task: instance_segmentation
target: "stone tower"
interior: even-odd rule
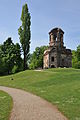
[[[44,64],[44,68],[49,68],[54,67],[58,68],[56,67],[72,67],[72,61],[71,63],[72,59],[72,54],[70,49],[66,49],[66,47],[64,45],[63,39],[64,31],[59,28],[56,28],[52,29],[49,33],[49,46],[48,51],[47,49],[44,53],[44,62],[43,60]]]
[[[63,47],[64,43],[63,42],[63,37],[64,33],[60,28],[56,28],[54,29],[49,32],[49,37],[50,41],[49,46],[52,47],[56,45],[59,46]]]

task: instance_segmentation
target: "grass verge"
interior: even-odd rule
[[[0,120],[8,120],[9,118],[12,107],[12,100],[11,96],[10,96],[6,93],[2,91],[0,91]]]

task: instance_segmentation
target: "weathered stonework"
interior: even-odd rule
[[[50,43],[49,41],[49,46],[48,50],[45,50],[44,52],[44,56],[43,63],[44,63],[43,67],[46,68],[50,68],[65,67],[72,67],[72,54],[70,49],[66,49],[66,47],[64,45],[63,38],[64,32],[59,28],[56,28],[52,29],[49,33],[49,39]]]

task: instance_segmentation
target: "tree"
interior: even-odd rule
[[[5,70],[4,65],[2,60],[2,56],[1,45],[0,46],[0,75],[4,75],[5,74]]]
[[[80,45],[78,46],[76,52],[74,49],[72,52],[72,67],[75,68],[80,69]]]
[[[74,49],[72,52],[72,67],[75,68],[78,61],[77,58],[77,54],[76,56],[77,53]]]
[[[48,49],[48,46],[42,46],[40,47],[36,47],[35,50],[31,56],[30,61],[29,68],[32,69],[39,68],[43,68],[43,54],[46,49]]]
[[[18,32],[18,33],[20,37],[20,41],[22,46],[24,58],[24,71],[27,67],[27,62],[25,61],[28,61],[29,52],[30,48],[30,36],[31,38],[30,27],[31,24],[30,19],[31,19],[30,14],[28,10],[28,7],[26,3],[22,8],[22,12],[21,17],[22,25],[19,27]]]
[[[12,72],[13,67],[14,69],[14,65],[16,65],[18,70],[16,71],[19,71],[19,67],[20,69],[22,59],[21,58],[21,53],[20,46],[17,42],[16,45],[12,42],[11,38],[8,38],[0,47],[0,51],[1,55],[0,56],[3,67],[3,68],[2,72],[3,70],[5,74],[11,74]]]
[[[80,61],[80,44],[77,48],[77,55],[76,53],[78,61]]]

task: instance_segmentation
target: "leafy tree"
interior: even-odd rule
[[[77,59],[76,51],[74,49],[72,52],[72,67],[75,68],[75,66],[78,60]]]
[[[72,52],[72,67],[75,68],[80,69],[80,45],[78,46],[76,52],[74,49]]]
[[[4,44],[0,46],[1,58],[2,63],[4,70],[1,70],[5,72],[4,73],[8,74],[12,73],[12,68],[13,70],[14,65],[18,66],[18,70],[20,65],[21,67],[21,59],[22,61],[21,57],[21,53],[20,46],[17,42],[16,46],[12,41],[11,38],[9,38],[3,43]]]
[[[18,32],[20,37],[20,41],[22,46],[24,58],[24,71],[27,67],[27,63],[26,65],[27,62],[25,61],[28,61],[29,54],[30,44],[30,35],[31,37],[30,31],[30,27],[31,23],[30,20],[31,16],[30,18],[30,13],[29,13],[27,4],[25,4],[22,9],[21,19],[22,23],[23,24],[19,27]]]
[[[11,58],[12,58],[11,54],[13,49],[13,44],[11,38],[8,38],[3,44],[1,47],[2,53],[2,60],[4,64],[5,68],[5,71],[9,72],[7,73],[9,74],[11,70],[11,69],[13,66],[13,62]]]
[[[39,68],[43,68],[43,55],[44,51],[49,47],[47,46],[42,46],[40,47],[36,47],[35,50],[31,56],[30,61],[29,68],[32,69]]]
[[[21,52],[21,48],[19,44],[20,43],[16,43],[16,45],[14,45],[15,49],[14,48],[14,53],[16,57],[14,57],[14,64],[19,67],[18,68],[21,66],[22,68],[21,64],[22,64]]]
[[[0,75],[4,75],[5,72],[4,69],[5,71],[4,66],[2,59],[2,56],[1,45],[0,46]]]
[[[76,53],[78,61],[80,61],[80,44],[77,48],[77,55]]]

